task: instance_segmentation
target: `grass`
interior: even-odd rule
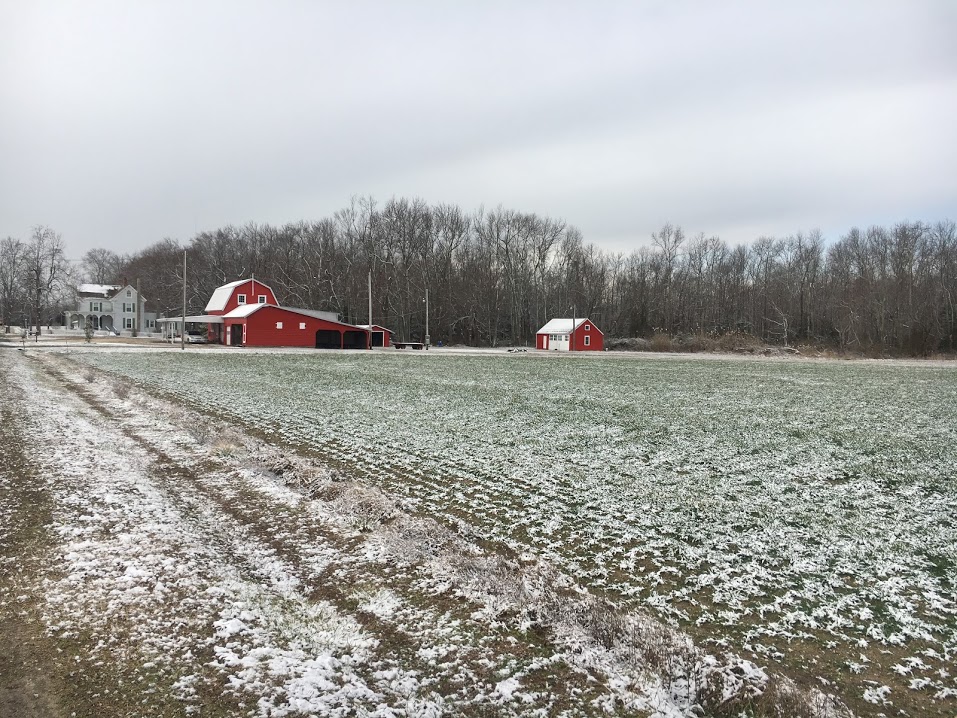
[[[944,691],[953,685],[937,673],[956,652],[954,609],[955,488],[946,478],[957,463],[957,372],[947,367],[807,362],[508,357],[306,354],[164,355],[165,373],[142,356],[98,351],[84,359],[308,452],[332,458],[340,468],[403,499],[403,504],[456,525],[464,520],[479,534],[515,549],[540,552],[596,591],[682,624],[703,640],[754,649],[754,656],[792,668],[808,665],[807,656],[840,656],[846,664],[864,652],[872,664],[866,676],[890,686],[895,707],[944,716],[954,701],[907,687],[918,674]],[[811,668],[863,709],[864,680],[829,660]],[[881,652],[902,648],[912,656],[933,649],[942,659],[925,658],[926,669],[901,677]]]

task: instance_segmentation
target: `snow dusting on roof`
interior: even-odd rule
[[[286,307],[270,304],[264,304],[253,303],[242,305],[223,315],[223,318],[244,318],[249,316],[258,310],[265,307],[271,307],[283,311],[303,316],[306,316],[347,327],[354,327],[355,325],[348,324],[339,320],[339,315],[333,312],[322,311],[291,307]]]
[[[222,311],[225,307],[231,295],[234,288],[247,280],[242,280],[227,284],[217,288],[212,295],[204,310],[205,314],[211,311]]]
[[[111,296],[123,287],[119,285],[87,284],[80,284],[77,289],[79,294],[83,295],[85,294],[107,297]]]
[[[266,307],[275,307],[276,305],[252,303],[239,306],[222,316],[225,318],[243,318],[249,316],[259,309]]]
[[[239,286],[251,282],[255,282],[256,286],[256,292],[258,293],[259,287],[266,289],[275,294],[269,285],[253,278],[247,278],[234,281],[223,285],[215,289],[212,295],[204,310],[207,313],[211,311],[223,311],[234,289]]]
[[[548,333],[568,333],[572,331],[573,321],[575,330],[584,323],[589,322],[588,317],[584,318],[555,318],[551,320],[538,330],[537,334]]]

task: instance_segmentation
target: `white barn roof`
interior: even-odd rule
[[[249,281],[248,279],[242,279],[218,287],[213,293],[204,310],[207,313],[211,311],[222,311],[225,307],[231,295],[234,288]]]
[[[244,318],[249,316],[259,309],[266,307],[275,307],[276,305],[254,303],[250,303],[239,306],[222,316],[225,318]]]
[[[556,318],[551,320],[538,330],[537,334],[566,334],[573,332],[573,321],[575,330],[585,323],[591,323],[587,317],[585,318]]]
[[[266,304],[252,303],[250,304],[242,305],[223,315],[223,318],[244,318],[248,317],[260,309],[267,307],[275,308],[282,311],[313,318],[348,327],[362,328],[340,321],[338,313]]]

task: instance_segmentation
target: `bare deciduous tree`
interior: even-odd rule
[[[31,238],[26,247],[23,269],[26,277],[25,281],[32,304],[33,325],[38,336],[41,332],[41,325],[45,317],[49,323],[50,317],[44,315],[50,304],[50,300],[62,289],[68,275],[68,268],[62,236],[46,226],[38,225],[32,229]]]

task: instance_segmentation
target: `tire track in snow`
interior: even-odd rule
[[[67,387],[95,413],[118,423],[117,431],[152,457],[145,474],[166,503],[200,536],[206,552],[226,561],[245,582],[262,586],[284,606],[300,611],[319,602],[348,617],[369,636],[367,659],[351,668],[383,698],[393,697],[391,709],[401,716],[412,705],[416,714],[441,709],[445,695],[458,702],[486,704],[502,715],[526,715],[533,706],[507,706],[496,689],[503,676],[514,674],[517,664],[530,664],[527,673],[539,672],[537,678],[559,691],[553,676],[557,673],[566,685],[586,695],[603,691],[601,685],[589,687],[587,676],[561,665],[523,655],[527,647],[510,645],[503,635],[484,635],[489,627],[481,622],[464,627],[475,607],[462,606],[462,599],[448,598],[444,611],[415,607],[404,599],[399,610],[359,606],[354,594],[330,584],[330,577],[342,584],[390,586],[385,595],[416,593],[413,578],[399,570],[385,583],[380,560],[363,558],[356,551],[363,543],[344,522],[317,518],[302,509],[300,497],[288,489],[265,488],[250,471],[241,471],[216,458],[173,425],[140,418],[104,402],[85,385],[70,380],[59,368],[44,362],[45,372]],[[256,644],[236,640],[218,653],[223,669],[236,664],[249,668],[243,652],[256,652]],[[544,692],[524,694],[547,710],[563,700]],[[245,631],[226,610],[215,624],[227,631],[237,628],[240,639]],[[588,715],[593,711],[565,703],[561,715]],[[434,592],[416,598],[443,605]],[[365,601],[372,604],[384,594],[380,589]],[[244,602],[233,600],[239,616],[243,613]],[[259,680],[254,689],[268,690]],[[445,645],[437,654],[431,646]],[[401,620],[398,624],[389,620],[393,615]]]

